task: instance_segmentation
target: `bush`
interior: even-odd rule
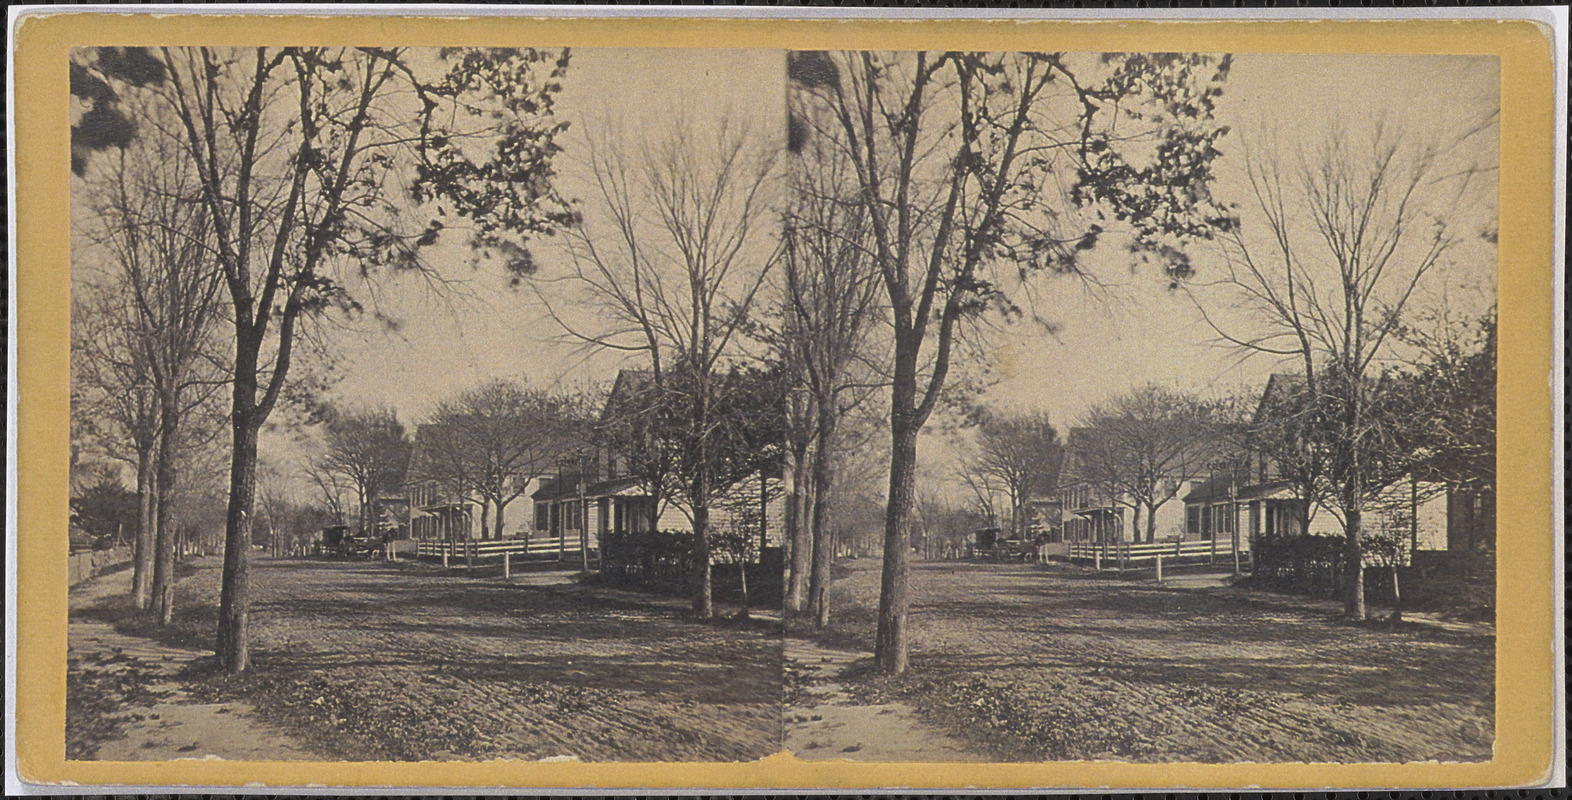
[[[616,582],[680,590],[684,588],[693,565],[694,533],[686,531],[644,531],[640,532],[606,532],[601,541],[601,575]]]
[[[1409,553],[1405,545],[1392,546],[1377,529],[1366,540],[1365,596],[1369,603],[1391,603],[1393,598],[1391,563],[1401,564],[1397,570],[1406,608],[1419,610],[1466,610],[1484,615],[1494,615],[1494,554],[1483,551],[1420,551]],[[1346,570],[1346,543],[1342,536],[1302,535],[1291,537],[1254,537],[1252,543],[1255,568],[1246,585],[1269,591],[1340,599]]]
[[[602,538],[600,577],[605,582],[642,587],[675,594],[686,594],[693,562],[694,533],[686,531],[607,532]],[[711,557],[720,556],[712,571],[712,588],[717,598],[734,599],[741,597],[741,582],[736,565],[738,560],[745,561],[750,604],[766,605],[779,602],[784,564],[779,547],[758,549],[727,530],[711,535]]]
[[[1257,588],[1288,593],[1336,597],[1341,586],[1346,563],[1345,540],[1337,536],[1306,534],[1286,537],[1252,536],[1253,573],[1249,583]]]

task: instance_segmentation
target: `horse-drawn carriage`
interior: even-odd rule
[[[334,555],[344,557],[372,557],[381,552],[384,544],[381,534],[357,532],[347,525],[334,525],[323,528],[318,544],[318,553],[324,555]]]
[[[997,527],[988,527],[974,531],[972,544],[969,548],[971,557],[975,560],[1004,561],[1030,561],[1036,558],[1039,541],[1039,537],[1028,534],[1026,539],[1009,538],[1006,532]]]

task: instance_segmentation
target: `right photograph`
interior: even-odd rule
[[[1097,53],[797,51],[787,54],[786,171],[777,277],[783,300],[777,337],[788,382],[784,468],[784,748],[799,758],[886,762],[1410,763],[1491,761],[1496,737],[1496,332],[1500,61],[1492,56],[1119,52]]]

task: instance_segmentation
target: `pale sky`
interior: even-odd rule
[[[1151,273],[1132,271],[1117,246],[1095,255],[1098,291],[1065,279],[1037,284],[1038,313],[1060,326],[1055,338],[1028,324],[996,329],[989,339],[996,378],[984,401],[1003,408],[1047,410],[1062,430],[1073,425],[1090,406],[1149,381],[1207,395],[1260,386],[1279,365],[1265,358],[1241,359],[1237,351],[1217,345],[1191,300]],[[467,278],[461,292],[438,297],[416,282],[383,282],[375,290],[377,310],[400,323],[395,333],[367,320],[331,333],[340,357],[337,398],[346,404],[390,405],[411,429],[443,398],[496,376],[524,376],[537,385],[606,384],[626,361],[618,354],[589,352],[565,340],[529,289],[510,289],[500,273],[470,267],[467,253],[452,249],[434,254],[448,276]],[[1244,142],[1262,142],[1274,130],[1277,153],[1308,145],[1339,123],[1351,132],[1367,131],[1376,117],[1423,132],[1460,124],[1498,107],[1498,70],[1494,58],[1415,56],[1376,57],[1238,55],[1216,115],[1234,130],[1222,140],[1217,195],[1236,198],[1242,190],[1236,163]],[[784,53],[776,51],[580,49],[575,51],[557,111],[573,123],[558,162],[559,184],[569,195],[587,197],[582,131],[606,126],[635,138],[679,114],[695,120],[727,118],[771,135],[784,129]],[[1431,291],[1470,308],[1481,308],[1494,300],[1494,249],[1475,241],[1458,250],[1460,264],[1450,265]],[[925,472],[948,475],[955,455],[953,440],[930,436],[922,445]],[[300,447],[277,434],[264,441],[265,459],[289,471]],[[544,275],[561,274],[563,257],[546,244],[535,248]],[[1494,221],[1494,174],[1480,193],[1483,218]],[[1496,143],[1493,129],[1476,143],[1494,163]],[[1192,253],[1201,278],[1212,256],[1203,249]]]
[[[1068,425],[1089,406],[1142,383],[1155,382],[1204,393],[1236,386],[1259,386],[1276,365],[1263,358],[1241,360],[1235,350],[1204,344],[1214,338],[1189,300],[1153,274],[1132,272],[1117,251],[1100,256],[1098,292],[1064,279],[1039,285],[1040,311],[1062,328],[1056,339],[1027,324],[1002,330],[992,338],[999,381],[990,391],[988,401],[1005,406],[1046,408],[1061,425]],[[391,404],[406,421],[417,421],[439,398],[490,377],[523,375],[542,383],[610,380],[620,361],[606,354],[590,355],[564,342],[529,290],[510,290],[501,276],[456,265],[453,272],[470,276],[470,297],[438,299],[413,286],[383,287],[379,308],[403,323],[397,335],[365,328],[339,335],[345,345],[340,392],[346,399]],[[1336,123],[1357,134],[1377,117],[1422,132],[1457,124],[1498,107],[1497,64],[1493,58],[1434,56],[1237,56],[1216,116],[1234,130],[1222,140],[1217,194],[1238,197],[1242,186],[1230,164],[1246,141],[1261,142],[1274,129],[1278,153],[1312,143]],[[565,190],[584,195],[580,130],[609,122],[634,136],[679,112],[702,119],[727,113],[765,131],[782,123],[784,55],[778,51],[612,50],[575,50],[558,111],[574,123],[559,165]],[[1459,251],[1479,263],[1452,269],[1445,282],[1473,285],[1472,294],[1487,304],[1494,293],[1493,248],[1479,246]],[[537,250],[547,275],[561,263],[545,245]],[[1494,191],[1483,191],[1488,214],[1494,214]],[[1193,254],[1204,277],[1208,253]],[[1485,142],[1494,159],[1494,135]]]
[[[1063,325],[1057,342],[1025,328],[998,340],[998,369],[1010,375],[994,392],[999,401],[1014,406],[1044,406],[1062,426],[1096,403],[1142,383],[1153,382],[1204,394],[1241,387],[1260,387],[1279,364],[1262,356],[1242,360],[1236,349],[1219,344],[1190,299],[1169,289],[1161,276],[1133,273],[1112,263],[1098,275],[1108,285],[1094,295],[1066,281],[1045,290],[1054,307],[1046,315]],[[1218,120],[1234,129],[1222,141],[1217,196],[1244,199],[1236,162],[1245,142],[1257,143],[1275,129],[1279,153],[1314,144],[1336,123],[1354,135],[1365,134],[1378,114],[1419,133],[1454,125],[1498,107],[1498,68],[1495,58],[1416,56],[1380,57],[1237,55],[1217,110]],[[1432,276],[1431,292],[1445,291],[1454,304],[1480,310],[1494,300],[1494,248],[1475,240],[1460,245],[1449,268]],[[1478,193],[1484,205],[1476,212],[1494,220],[1494,172]],[[1192,253],[1200,282],[1205,280],[1210,255],[1204,246]],[[1496,143],[1493,134],[1478,143],[1494,163]]]
[[[417,421],[441,398],[496,376],[524,376],[538,384],[610,382],[621,361],[616,355],[588,353],[564,338],[529,288],[510,289],[499,273],[469,270],[464,253],[451,253],[451,273],[470,277],[465,297],[437,299],[416,285],[385,288],[380,308],[402,323],[397,335],[368,329],[344,334],[343,381],[339,393],[349,399],[391,405],[405,421]],[[724,118],[772,136],[784,129],[784,52],[728,50],[575,49],[557,109],[571,124],[557,167],[561,175],[558,185],[567,195],[587,200],[593,191],[584,167],[583,133],[587,128],[620,130],[632,139],[678,115],[699,122]],[[548,242],[533,249],[545,277],[561,273],[563,258]]]
[[[1047,411],[1061,429],[1072,426],[1089,407],[1149,381],[1206,395],[1260,387],[1279,364],[1218,345],[1190,299],[1153,273],[1132,270],[1120,246],[1104,246],[1091,253],[1098,289],[1065,279],[1035,283],[1035,312],[1059,326],[1055,337],[1030,324],[993,328],[988,338],[995,378],[983,401],[1004,408]],[[530,289],[510,289],[500,270],[472,267],[468,251],[444,244],[431,254],[448,279],[462,279],[458,290],[439,295],[408,277],[352,288],[369,307],[399,323],[394,331],[368,317],[356,324],[332,324],[328,336],[339,356],[336,400],[347,405],[387,405],[413,429],[439,400],[491,378],[524,376],[537,386],[607,384],[626,361],[617,354],[588,351],[565,340]],[[1289,154],[1314,145],[1339,125],[1356,141],[1378,121],[1429,137],[1464,128],[1499,109],[1498,63],[1493,57],[1301,55],[1237,55],[1217,110],[1217,121],[1233,129],[1221,141],[1214,193],[1221,198],[1243,200],[1240,157],[1244,151]],[[720,118],[768,137],[784,131],[784,51],[583,49],[575,51],[556,110],[571,123],[558,160],[558,186],[568,195],[590,200],[584,145],[586,130],[615,131],[618,138],[635,141],[679,116],[690,120],[698,135]],[[1464,313],[1478,313],[1495,300],[1495,248],[1471,236],[1423,289],[1426,303],[1440,299]],[[1491,170],[1474,189],[1467,226],[1481,230],[1495,226],[1496,173]],[[263,438],[264,459],[288,473],[301,456],[299,444],[276,432]],[[923,444],[924,472],[945,475],[954,457],[953,442],[934,436]],[[1498,145],[1495,129],[1469,139],[1465,156],[1494,166]],[[534,248],[543,276],[560,275],[566,259],[547,242]],[[1218,261],[1205,246],[1190,251],[1200,285]],[[1238,321],[1240,316],[1197,290],[1218,319]]]

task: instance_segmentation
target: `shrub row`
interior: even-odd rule
[[[1347,570],[1345,540],[1337,535],[1302,535],[1290,537],[1252,537],[1254,571],[1248,583],[1254,588],[1286,593],[1339,599]],[[1488,551],[1420,551],[1413,553],[1411,564],[1398,568],[1397,576],[1405,607],[1414,608],[1493,610],[1494,606],[1494,554]],[[1386,566],[1366,566],[1365,595],[1369,602],[1390,603],[1393,599],[1392,571]]]
[[[608,532],[602,536],[600,579],[610,583],[642,587],[674,594],[686,594],[692,566],[695,537],[690,531]],[[711,552],[720,559],[712,568],[712,589],[718,598],[739,599],[742,592],[742,570],[746,571],[748,596],[751,605],[761,606],[779,603],[781,596],[783,561],[780,548],[759,548],[728,540],[732,532],[719,532],[711,537]],[[744,563],[741,571],[738,566],[738,560]]]

